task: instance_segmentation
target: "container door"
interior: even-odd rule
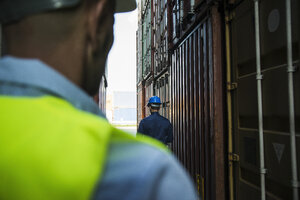
[[[286,35],[286,23],[285,1],[281,0],[261,0],[259,4],[260,19],[261,55],[261,64],[263,77],[262,84],[263,129],[264,145],[264,160],[267,171],[266,176],[266,195],[267,199],[292,199],[291,170],[290,142],[288,90],[288,85]],[[234,113],[233,124],[233,131],[234,153],[239,156],[239,161],[235,162],[234,167],[235,184],[234,199],[245,200],[260,199],[260,168],[258,118],[258,111],[255,46],[254,9],[254,2],[244,0],[232,11],[234,18],[230,21],[231,29],[231,36],[232,68],[233,82],[237,83],[237,88],[233,92],[233,109]],[[299,0],[292,0],[292,14],[293,60],[295,65],[299,65]],[[300,131],[300,70],[294,72],[294,95],[296,124],[297,152],[300,152],[300,141],[299,135]],[[298,165],[298,176],[299,174],[299,160],[300,153],[297,154]]]

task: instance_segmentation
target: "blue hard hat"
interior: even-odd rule
[[[150,98],[148,104],[147,103],[148,108],[149,106],[156,107],[160,107],[161,101],[159,97],[158,96],[154,96]]]

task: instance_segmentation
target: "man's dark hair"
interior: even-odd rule
[[[151,109],[158,111],[160,110],[160,107],[156,105],[151,104],[151,106],[150,104]]]

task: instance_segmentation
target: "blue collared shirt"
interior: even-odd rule
[[[166,154],[151,146],[139,143],[132,143],[111,143],[108,150],[106,165],[103,172],[103,176],[97,185],[94,192],[93,199],[98,200],[161,200],[194,200],[198,199],[193,185],[187,174],[174,157]],[[19,96],[35,96],[52,95],[66,100],[72,104],[76,108],[99,116],[104,117],[98,107],[87,94],[60,74],[39,60],[29,59],[21,59],[8,56],[0,59],[0,95]]]
[[[160,141],[165,144],[170,143],[173,141],[173,137],[172,126],[168,119],[167,119],[159,114],[158,112],[154,112],[149,116],[147,117],[142,120],[141,121],[139,125],[138,132],[154,138]]]

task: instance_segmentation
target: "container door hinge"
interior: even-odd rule
[[[235,16],[235,12],[234,11],[230,11],[226,13],[228,14],[225,15],[225,21],[226,23],[230,23],[234,18]]]
[[[229,153],[228,156],[229,161],[233,162],[237,162],[241,159],[239,159],[239,155],[234,153]]]
[[[227,83],[227,90],[230,91],[237,89],[238,84],[235,82],[231,83]]]

